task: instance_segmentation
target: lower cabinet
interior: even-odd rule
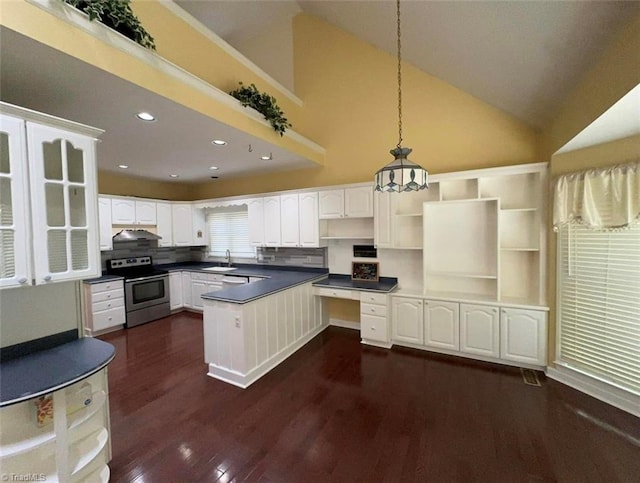
[[[460,351],[467,353],[496,358],[500,356],[500,342],[499,331],[500,329],[498,308],[484,305],[460,304]]]
[[[423,299],[399,298],[394,298],[392,304],[392,317],[393,321],[392,328],[392,339],[398,341],[422,345],[424,340],[423,327]]]
[[[424,337],[424,345],[432,347],[436,347],[454,350],[460,350],[460,341],[459,304],[455,302],[450,302],[430,300],[424,300],[424,320],[425,324]]]
[[[182,272],[174,272],[169,274],[170,290],[170,309],[174,310],[182,308],[184,305],[183,299],[183,295]]]
[[[191,308],[198,310],[203,310],[203,299],[200,297],[205,293],[221,290],[223,288],[222,283],[223,274],[216,274],[197,272],[191,272]]]
[[[361,334],[362,342],[374,345],[381,345],[385,347],[390,347],[389,321],[388,310],[388,297],[386,294],[378,293],[362,292],[360,302],[360,314]]]
[[[392,296],[391,343],[422,345],[426,349],[441,350],[446,353],[458,353],[462,355],[501,362],[538,366],[546,366],[547,314],[546,310],[525,309],[502,307],[498,305],[472,304],[449,301]],[[361,317],[363,330],[374,322],[365,318],[363,313]]]
[[[182,272],[182,288],[183,298],[182,296],[183,303],[183,307],[188,308],[192,308],[192,297],[191,276],[191,272]]]
[[[542,312],[507,308],[502,308],[500,315],[500,358],[512,361],[540,365],[546,365],[546,314]]]
[[[102,370],[72,385],[43,396],[39,404],[43,407],[51,407],[50,412],[44,410],[36,412],[36,398],[0,408],[0,425],[2,433],[0,440],[0,465],[3,481],[40,481],[87,482],[108,481],[110,472],[107,464],[111,458],[110,429],[108,399],[108,385],[106,369]]]
[[[84,284],[84,329],[86,335],[91,336],[105,332],[110,329],[121,328],[126,322],[126,318],[124,294],[124,286],[122,280],[114,280],[106,282],[91,284]]]

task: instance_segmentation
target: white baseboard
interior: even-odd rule
[[[330,318],[329,321],[329,325],[344,328],[356,330],[360,331],[360,323],[351,321],[342,320],[340,319]]]
[[[640,418],[640,397],[614,386],[567,367],[561,366],[554,367],[548,367],[546,373],[548,377],[562,383],[631,414]]]

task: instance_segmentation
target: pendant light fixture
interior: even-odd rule
[[[401,54],[401,31],[400,8],[400,0],[396,0],[397,12],[397,56],[398,102],[398,143],[396,147],[389,152],[396,158],[377,172],[375,176],[376,185],[374,190],[386,192],[386,191],[397,192],[416,191],[428,188],[428,172],[420,166],[410,161],[407,157],[413,150],[407,147],[402,147],[402,85]]]

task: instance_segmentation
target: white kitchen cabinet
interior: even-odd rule
[[[286,247],[298,247],[300,244],[300,229],[299,206],[299,202],[298,193],[283,195],[280,196],[281,241],[281,246]]]
[[[264,246],[264,225],[265,221],[264,216],[264,203],[263,198],[255,198],[247,201],[248,211],[248,219],[249,241],[252,246],[259,247]]]
[[[492,306],[466,304],[460,304],[460,351],[466,353],[496,358],[500,357],[500,337],[499,332],[500,328],[498,307]]]
[[[135,207],[135,200],[131,199],[117,198],[112,198],[112,225],[126,225],[135,224],[136,220]]]
[[[183,297],[182,295],[183,305],[186,308],[192,308],[192,294],[191,277],[191,273],[187,271],[183,271],[185,272],[181,272],[182,280],[182,289]]]
[[[307,192],[299,194],[299,239],[301,247],[319,247],[319,225],[318,202],[319,196],[317,192]]]
[[[348,188],[344,189],[344,217],[361,218],[373,217],[373,187],[369,186],[364,187]]]
[[[500,358],[521,363],[526,363],[538,365],[546,365],[546,312],[541,311],[503,308],[500,314]]]
[[[158,247],[168,247],[173,246],[172,219],[172,211],[171,204],[167,202],[157,202],[156,205],[157,220],[156,227],[156,232],[161,238],[158,242]]]
[[[97,334],[104,333],[108,329],[121,328],[126,322],[124,284],[122,280],[111,280],[106,282],[93,284],[84,284],[84,328],[86,335],[93,336]]]
[[[111,199],[106,197],[98,197],[98,204],[99,231],[100,241],[100,249],[101,251],[113,249],[111,214]]]
[[[339,189],[335,190],[319,191],[319,219],[344,218],[344,189]]]
[[[156,209],[156,202],[145,200],[139,200],[124,198],[112,198],[112,225],[131,225],[135,224],[148,225],[156,225],[157,220]]]
[[[182,308],[184,305],[183,299],[183,295],[182,272],[171,272],[169,275],[170,297],[170,309],[174,310]]]
[[[1,247],[0,266],[0,287],[22,286],[95,277],[100,273],[98,209],[96,182],[95,139],[102,131],[0,102],[0,142],[2,146],[0,157],[0,240]]]
[[[388,299],[387,295],[383,293],[365,292],[360,293],[360,312],[361,334],[362,342],[366,344],[381,346],[386,347],[390,347],[389,332],[389,322]]]
[[[172,236],[174,246],[193,246],[193,223],[192,206],[188,203],[175,203],[171,205],[172,213]]]
[[[2,434],[0,440],[0,465],[3,481],[103,482],[109,480],[109,469],[107,464],[111,456],[107,369],[103,368],[89,377],[85,377],[70,386],[55,390],[43,397],[52,398],[53,421],[40,427],[36,422],[36,398],[3,407],[0,411]]]
[[[156,225],[157,221],[156,206],[156,201],[136,200],[135,203],[135,208],[136,224],[149,225]]]
[[[204,280],[193,280],[192,278],[191,285],[192,308],[199,310],[203,310],[203,303],[201,295],[207,292],[207,282]]]
[[[424,305],[424,318],[425,324],[424,341],[424,345],[439,348],[454,350],[460,350],[459,335],[459,304],[454,302],[450,302],[431,300],[425,300]]]
[[[206,223],[206,216],[205,209],[197,206],[192,206],[192,238],[194,246],[206,246],[208,243],[208,237]]]
[[[358,187],[321,191],[319,193],[319,219],[332,219],[349,217],[354,218],[369,218],[373,217],[373,188],[368,185],[363,187]]]
[[[392,248],[392,229],[391,206],[391,193],[387,192],[374,192],[374,243],[377,248]]]
[[[415,344],[423,344],[424,339],[423,314],[423,303],[422,299],[405,298],[394,298],[392,304],[392,339],[397,341]]]
[[[277,247],[281,245],[281,217],[280,196],[263,197],[264,205],[264,245],[270,247]]]

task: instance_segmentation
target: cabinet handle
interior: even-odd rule
[[[371,312],[375,312],[375,309],[373,308],[371,308]]]
[[[376,330],[375,327],[371,327],[371,330],[374,331]]]
[[[51,281],[51,277],[52,279],[51,275],[47,275],[44,277],[44,281],[49,282],[47,281]]]
[[[111,307],[111,304],[110,303],[106,306]]]
[[[23,277],[18,280],[18,281],[20,284],[24,284],[27,283],[28,279],[24,277]]]
[[[495,313],[497,313],[497,309],[494,308],[493,311]]]

